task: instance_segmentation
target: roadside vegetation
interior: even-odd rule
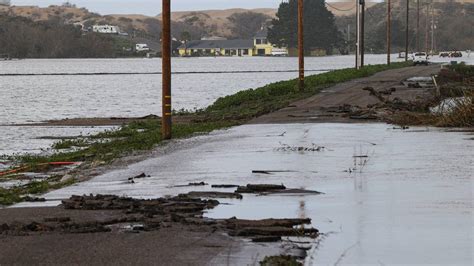
[[[439,95],[424,104],[424,108],[417,112],[401,112],[395,115],[392,122],[403,126],[416,125],[428,125],[440,127],[474,127],[474,66],[466,65],[462,63],[441,70],[437,78],[439,89]]]
[[[360,70],[350,69],[338,70],[307,77],[305,90],[299,91],[297,80],[293,80],[274,83],[260,88],[242,91],[232,95],[220,98],[212,105],[204,109],[190,112],[182,111],[175,114],[176,121],[173,127],[173,136],[178,139],[211,132],[215,130],[243,124],[256,117],[287,107],[291,102],[311,96],[332,85],[358,78],[369,76],[381,71],[408,66],[407,63],[396,63],[389,66],[385,65],[378,65],[368,66]],[[124,126],[117,130],[106,131],[92,136],[59,141],[52,147],[56,152],[51,155],[24,155],[4,158],[17,163],[13,168],[27,166],[29,170],[37,170],[39,165],[51,162],[83,162],[82,168],[90,168],[111,163],[114,160],[129,155],[142,153],[164,143],[161,137],[161,127],[160,120],[156,118],[140,121],[136,121]],[[69,179],[59,182],[55,179],[47,180],[9,189],[0,189],[0,205],[8,205],[23,201],[25,196],[31,194],[39,194],[76,182],[78,179]],[[4,175],[0,174],[0,181],[15,178],[22,178],[15,173]]]

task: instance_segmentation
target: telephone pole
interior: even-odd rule
[[[387,64],[390,65],[391,63],[391,0],[387,0]]]
[[[171,5],[170,0],[163,0],[162,3],[162,71],[162,138],[167,140],[172,138],[172,116],[171,81]]]
[[[434,54],[435,46],[435,37],[434,39],[435,31],[436,27],[434,19],[434,9],[432,5],[431,10],[431,52],[432,56]]]
[[[298,0],[298,43],[299,65],[299,88],[301,91],[304,90],[305,84],[305,75],[304,70],[305,68],[304,61],[304,17],[303,0]]]
[[[405,53],[405,59],[406,63],[408,61],[409,43],[409,0],[406,0],[406,33]]]
[[[361,39],[360,28],[360,0],[356,0],[356,44],[355,63],[355,67],[356,69],[360,69],[360,46],[361,42],[360,37]]]
[[[360,62],[360,66],[363,67],[365,62],[364,63],[365,59],[365,0],[360,0],[361,14],[361,34],[360,43],[361,41],[360,49],[361,57]]]
[[[420,18],[420,0],[417,0],[417,16],[416,33],[416,45],[417,51],[420,51]]]
[[[429,45],[429,9],[430,7],[428,3],[426,6],[425,24],[425,52],[428,53]]]

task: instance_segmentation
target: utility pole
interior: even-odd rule
[[[365,62],[364,63],[365,59],[365,0],[360,0],[361,14],[361,37],[360,41],[361,43],[360,48],[361,46],[360,53],[361,53],[360,66],[363,67]]]
[[[360,6],[359,1],[361,0],[356,0],[356,44],[355,63],[355,67],[356,69],[360,69],[360,43],[361,45],[360,36],[361,38],[360,31]]]
[[[425,24],[425,52],[428,53],[429,45],[429,7],[430,7],[427,3],[426,7]]]
[[[391,63],[391,0],[387,0],[387,64],[390,65]]]
[[[171,139],[172,135],[172,112],[171,85],[171,5],[170,0],[163,0],[162,3],[162,130],[162,139],[166,140]]]
[[[298,0],[298,42],[299,64],[299,87],[300,91],[304,90],[305,84],[305,75],[304,71],[305,67],[304,62],[304,14],[303,4],[304,0]]]
[[[350,41],[351,43],[350,30],[351,32],[350,24],[348,24],[347,29],[347,50],[349,55],[350,53],[351,48]]]
[[[434,41],[434,37],[436,25],[435,26],[434,15],[434,9],[432,5],[431,10],[431,53],[433,56],[435,48]]]
[[[405,50],[405,59],[406,63],[408,61],[409,43],[409,2],[410,4],[409,0],[406,0],[406,34],[405,39],[406,37]]]
[[[416,34],[416,45],[417,51],[420,51],[420,18],[420,0],[417,0],[417,17]]]

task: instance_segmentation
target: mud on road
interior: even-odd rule
[[[317,238],[320,231],[310,226],[312,219],[304,218],[252,220],[243,220],[235,218],[225,219],[211,219],[203,217],[204,211],[215,207],[221,203],[214,199],[200,199],[193,192],[173,197],[146,200],[107,195],[74,196],[62,201],[62,205],[57,207],[5,209],[0,212],[0,262],[5,265],[16,264],[32,265],[41,264],[122,265],[149,265],[153,264],[168,265],[207,265],[210,261],[234,246],[249,245],[244,243],[244,238],[256,243],[281,243],[283,237],[298,237]],[[247,185],[257,189],[255,193],[260,192],[273,191],[275,186]],[[306,250],[295,246],[290,253],[297,254],[299,259],[305,259]],[[225,193],[218,194],[214,192],[209,195],[201,192],[200,196],[211,198],[225,198]]]
[[[381,100],[377,95],[373,95],[372,90],[384,96],[384,101],[395,102],[402,105],[406,105],[427,98],[432,97],[434,88],[410,88],[401,83],[410,78],[419,76],[428,77],[438,73],[440,69],[440,65],[431,65],[429,66],[416,66],[385,71],[376,74],[372,76],[342,83],[331,87],[312,97],[292,103],[288,107],[272,113],[254,119],[249,123],[256,124],[297,123],[314,123],[327,122],[358,123],[366,121],[384,121],[385,117],[390,115],[390,109]]]

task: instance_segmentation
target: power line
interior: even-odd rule
[[[355,4],[352,8],[348,9],[341,9],[334,6],[328,3],[324,3],[331,8],[332,8],[338,11],[344,12],[348,12],[353,10],[357,7],[356,6]]]

